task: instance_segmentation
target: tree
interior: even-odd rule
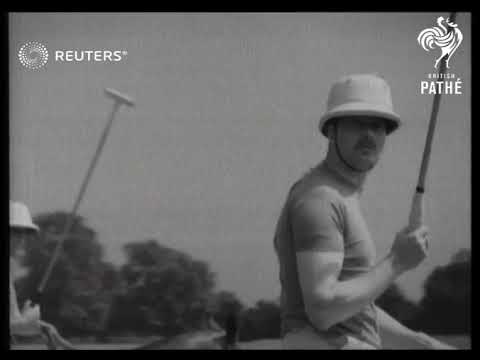
[[[239,338],[239,331],[241,315],[244,309],[244,306],[234,293],[226,291],[221,291],[212,295],[211,299],[209,312],[213,315],[215,321],[224,329],[226,334],[224,339],[226,347],[236,346],[235,345]]]
[[[467,249],[462,249],[460,250],[452,256],[451,263],[461,263],[470,262],[471,260],[471,251]]]
[[[213,314],[216,321],[223,327],[225,327],[225,323],[228,317],[232,316],[238,317],[243,310],[244,310],[244,306],[234,293],[226,291],[220,291],[220,292],[213,294],[210,300],[209,308],[209,312]]]
[[[452,257],[452,262],[445,266],[436,268],[427,278],[424,285],[425,294],[420,303],[420,311],[414,322],[414,327],[421,330],[435,334],[461,334],[470,333],[471,329],[471,306],[470,302],[471,290],[471,264],[470,257],[465,250],[462,250]]]
[[[255,307],[247,309],[242,316],[240,332],[239,337],[241,341],[249,341],[268,338],[279,338],[281,334],[281,312],[278,304],[270,301],[260,300],[255,305]]]
[[[154,239],[149,239],[142,242],[129,243],[124,247],[127,257],[127,262],[121,267],[120,272],[125,283],[125,292],[117,298],[114,314],[113,328],[117,331],[125,331],[129,330],[145,334],[156,334],[161,333],[167,336],[173,335],[200,327],[208,306],[208,301],[215,283],[215,277],[206,263],[192,259],[189,255],[162,245]]]

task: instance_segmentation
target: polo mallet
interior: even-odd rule
[[[74,223],[74,218],[85,193],[86,189],[103,148],[117,112],[121,105],[125,105],[130,107],[134,107],[134,101],[129,97],[115,90],[106,87],[105,92],[106,95],[114,100],[113,108],[106,126],[102,134],[95,153],[85,178],[82,184],[69,217],[68,217],[62,233],[59,237],[53,254],[37,289],[37,294],[40,299],[56,262],[60,254],[62,244],[66,237],[69,233]]]
[[[430,158],[432,143],[436,125],[437,117],[439,110],[441,95],[440,86],[437,82],[436,87],[436,92],[434,96],[431,115],[427,134],[426,141],[417,184],[411,206],[408,229],[412,231],[416,229],[423,224],[424,200],[423,196],[425,191],[425,182]],[[446,69],[446,62],[447,56],[442,57],[439,73],[439,81],[444,82],[443,75]],[[449,17],[450,22],[455,22],[456,13],[452,12]]]

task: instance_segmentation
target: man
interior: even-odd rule
[[[41,320],[39,305],[33,306],[28,299],[20,311],[14,284],[16,280],[26,275],[26,270],[24,266],[24,261],[26,254],[26,248],[27,242],[33,241],[39,230],[38,226],[33,223],[27,206],[19,202],[10,202],[10,269],[9,280],[10,286],[9,290],[10,302],[10,332],[11,336],[17,335],[30,337],[41,336],[45,336],[48,342],[49,348],[58,348],[73,349],[70,343],[60,336],[54,326]]]
[[[393,110],[389,85],[377,75],[361,74],[344,77],[332,86],[327,104],[327,111],[320,121],[320,131],[330,142],[325,160],[296,182],[290,191],[277,225],[274,243],[280,266],[283,347],[287,349],[361,349],[406,348],[440,349],[450,347],[422,333],[415,332],[402,325],[373,303],[401,274],[418,266],[426,256],[430,234],[426,225],[415,229],[405,229],[397,234],[390,252],[377,263],[375,247],[362,214],[359,202],[366,176],[375,166],[383,149],[386,137],[401,125],[401,120]]]
[[[228,313],[225,322],[225,329],[226,333],[225,340],[225,349],[234,350],[238,349],[237,343],[238,331],[238,317],[235,311],[232,308]]]

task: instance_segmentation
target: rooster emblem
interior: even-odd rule
[[[438,17],[437,20],[438,27],[428,28],[420,32],[417,39],[418,43],[428,52],[430,49],[434,49],[435,45],[441,48],[441,53],[440,57],[436,59],[434,67],[437,68],[438,64],[442,58],[446,57],[446,67],[449,68],[449,61],[455,51],[463,40],[463,36],[461,32],[458,28],[458,24],[452,23],[448,17],[446,20],[442,17]],[[445,22],[449,28],[448,30],[442,23]]]

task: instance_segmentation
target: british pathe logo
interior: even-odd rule
[[[18,53],[19,60],[26,68],[31,69],[38,69],[42,67],[47,63],[48,59],[48,51],[46,47],[40,43],[36,42],[28,42],[21,47]]]
[[[446,20],[442,17],[438,17],[437,20],[438,27],[427,28],[420,32],[417,38],[418,43],[422,46],[424,50],[428,52],[430,49],[434,49],[437,45],[441,50],[441,55],[436,60],[434,66],[436,69],[442,58],[446,57],[446,68],[450,68],[449,63],[452,56],[463,40],[463,36],[457,24],[453,22],[452,23],[448,17]],[[447,27],[442,24],[445,22]]]

